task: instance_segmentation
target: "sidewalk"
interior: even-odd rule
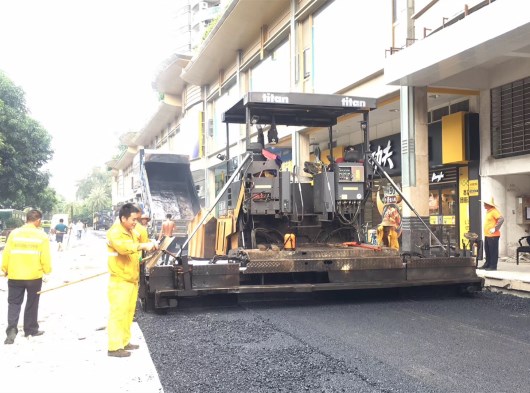
[[[140,393],[163,392],[163,390],[142,333],[134,322],[131,342],[140,345],[140,349],[132,352],[130,358],[111,358],[107,356],[107,324],[108,308],[107,291],[108,275],[106,274],[86,281],[42,294],[40,299],[39,316],[40,329],[46,332],[42,336],[25,338],[22,330],[23,312],[22,308],[18,334],[13,345],[4,345],[7,309],[7,281],[4,277],[0,278],[0,368],[2,372],[2,392],[136,392]],[[53,270],[48,282],[43,284],[43,290],[103,272],[107,269],[106,250],[103,239],[98,238],[89,231],[82,240],[71,239],[67,250],[59,253],[55,242],[51,243],[53,255]]]
[[[513,291],[514,294],[530,297],[530,260],[520,257],[520,262],[517,266],[515,258],[505,257],[499,258],[498,269],[495,271],[488,271],[480,269],[477,270],[477,275],[485,278],[485,287],[494,290],[502,290]],[[483,264],[484,261],[479,261],[479,267]]]

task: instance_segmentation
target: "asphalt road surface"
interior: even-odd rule
[[[136,316],[147,342],[165,392],[284,392],[288,391],[331,392],[528,392],[530,385],[530,299],[484,292],[470,297],[447,296],[443,291],[386,291],[312,295],[288,299],[264,300],[258,296],[236,304],[185,308],[165,315],[146,314],[139,310]]]

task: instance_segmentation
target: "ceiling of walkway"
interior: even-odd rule
[[[276,17],[289,9],[291,0],[236,0],[231,3],[228,10],[223,14],[223,18],[202,45],[199,53],[184,70],[182,78],[189,83],[200,85],[208,83],[218,75],[219,70],[227,69],[236,57],[239,50],[249,47],[260,35],[261,26],[269,24]]]

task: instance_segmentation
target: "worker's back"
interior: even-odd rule
[[[165,220],[162,225],[162,233],[163,235],[168,237],[172,236],[175,227],[175,223],[169,218]]]

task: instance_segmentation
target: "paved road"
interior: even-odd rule
[[[342,294],[338,297],[312,296],[300,299],[260,302],[251,300],[235,305],[186,309],[163,316],[139,313],[138,322],[143,331],[165,392],[267,392],[271,391],[360,392],[527,392],[530,385],[530,300],[500,294],[484,293],[470,297],[431,296],[416,292],[402,294],[395,291]]]

